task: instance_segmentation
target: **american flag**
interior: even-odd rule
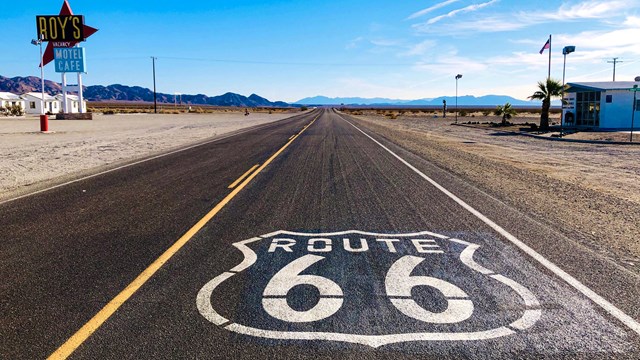
[[[543,53],[545,49],[549,49],[550,47],[550,39],[549,39],[542,48],[539,52],[540,54],[544,54]]]

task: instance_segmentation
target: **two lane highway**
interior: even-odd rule
[[[626,313],[638,299],[623,299],[614,304],[598,289],[603,297],[526,244],[563,242],[562,236],[522,215],[513,223],[513,210],[429,164],[429,160],[407,153],[359,126],[355,120],[325,108],[255,130],[27,198],[1,205],[3,283],[2,357],[37,358],[52,354],[82,358],[405,358],[632,358],[640,356],[637,321]],[[612,273],[633,287],[639,279],[629,275]]]

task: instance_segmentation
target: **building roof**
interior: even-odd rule
[[[618,81],[616,82],[584,82],[566,83],[569,87],[567,91],[572,92],[583,90],[596,91],[619,90],[627,90],[633,88],[635,84],[640,88],[640,82],[628,81]]]
[[[19,95],[7,92],[0,92],[0,99],[3,100],[22,100]]]
[[[67,94],[67,99],[73,101],[79,101],[79,97],[77,95]],[[55,98],[62,101],[63,100],[63,96],[62,94],[58,94],[54,96],[56,97]]]
[[[30,96],[35,98],[40,99],[42,98],[42,94],[39,92],[29,92],[22,95],[25,96]],[[44,95],[44,100],[47,101],[55,101],[58,100],[54,97],[46,93]]]

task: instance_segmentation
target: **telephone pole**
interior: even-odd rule
[[[612,59],[612,61],[608,61],[608,63],[612,63],[613,65],[613,80],[615,83],[616,66],[617,63],[621,63],[624,61],[619,61],[617,56]]]
[[[158,58],[154,57],[150,57],[152,58],[153,68],[153,75],[154,93],[154,113],[157,113],[157,102],[156,87],[156,83],[155,64],[155,60]]]

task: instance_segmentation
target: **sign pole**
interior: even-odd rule
[[[83,98],[83,93],[82,76],[80,72],[77,73],[78,85],[79,109],[79,113],[85,113],[84,103]]]
[[[63,110],[63,113],[68,113],[69,111],[69,109],[67,107],[67,89],[66,91],[67,84],[66,77],[66,73],[63,72],[61,75],[62,79],[62,88],[63,102],[62,106]]]
[[[636,106],[637,104],[637,97],[638,85],[634,85],[634,87],[629,90],[634,92],[634,97],[632,109],[631,125],[630,134],[630,142],[633,142],[633,133],[634,123],[635,113],[637,110]]]

